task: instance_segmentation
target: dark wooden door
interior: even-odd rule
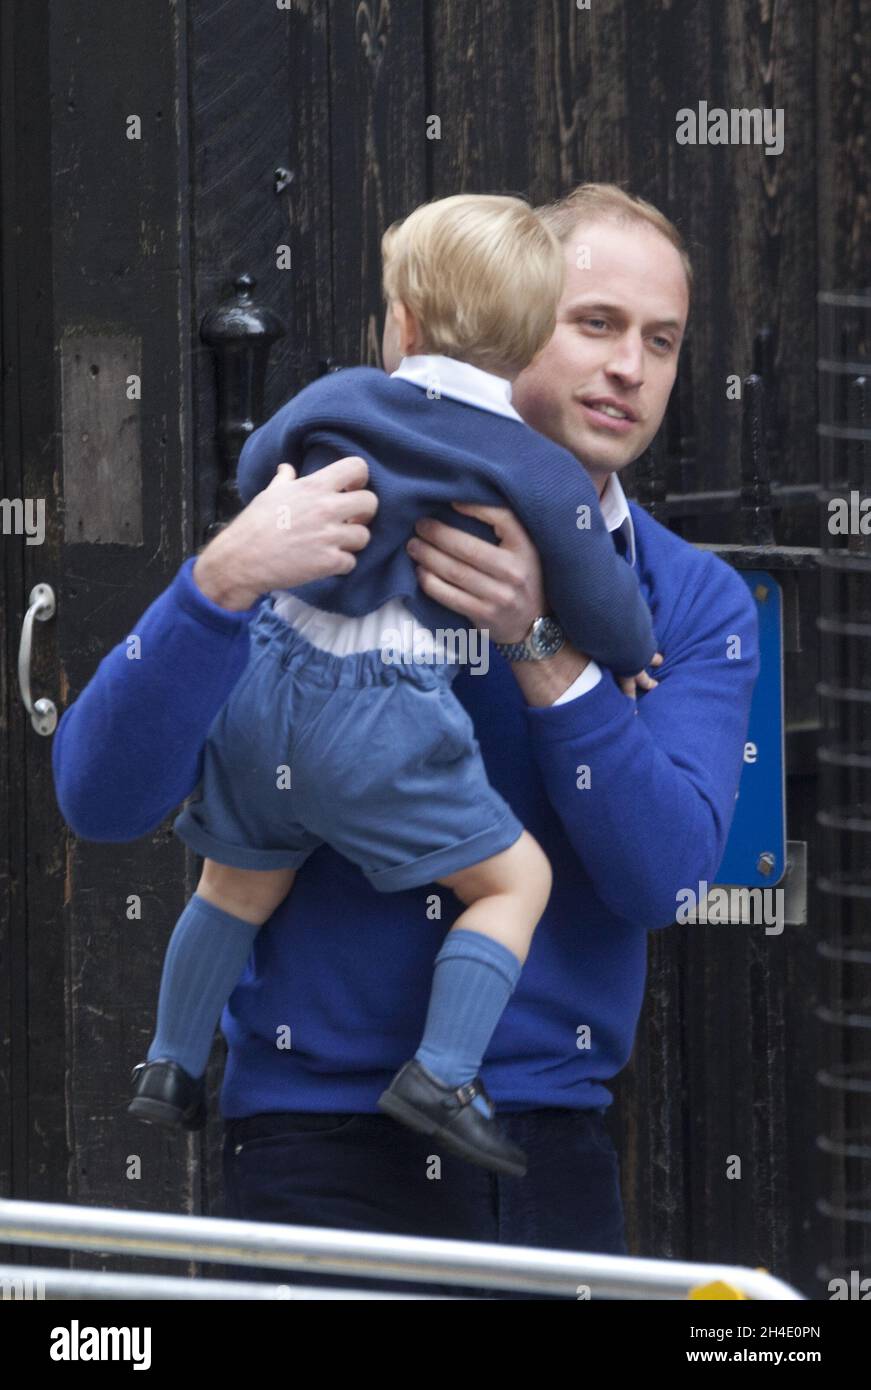
[[[0,959],[3,1047],[0,1057],[0,1192],[21,1198],[143,1209],[201,1210],[199,1141],[169,1140],[126,1116],[130,1072],[150,1034],[163,946],[186,893],[186,857],[165,826],[131,845],[80,841],[64,824],[53,795],[50,738],[35,733],[19,699],[16,677],[18,645],[31,587],[49,583],[58,600],[54,618],[35,625],[31,674],[34,695],[51,696],[61,712],[89,680],[103,655],[125,637],[192,548],[189,232],[178,110],[185,66],[184,28],[174,7],[35,2],[2,6],[2,355],[3,409],[2,496],[43,502],[46,534],[40,545],[10,533],[2,536],[3,661],[0,665],[3,914]],[[74,1257],[79,1268],[107,1264],[97,1255]],[[63,1264],[66,1257],[37,1251],[36,1262]]]

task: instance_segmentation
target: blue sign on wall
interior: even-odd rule
[[[741,574],[756,602],[759,626],[760,670],[753,697],[735,814],[724,857],[716,878],[717,884],[756,887],[774,886],[782,879],[786,866],[782,620],[782,589],[775,579],[765,571],[746,571]]]

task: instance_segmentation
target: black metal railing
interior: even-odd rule
[[[818,1207],[832,1222],[831,1261],[820,1277],[850,1281],[867,1274],[871,1228],[871,534],[871,421],[869,417],[869,377],[871,373],[871,293],[819,296],[819,401],[821,537],[821,699],[823,734],[819,754],[821,771],[819,804],[821,917],[818,950],[824,966],[825,990],[818,1011],[829,1036],[828,1057],[817,1078],[828,1101],[828,1126],[817,1142],[830,1161],[831,1188]]]

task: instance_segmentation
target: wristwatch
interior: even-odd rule
[[[529,631],[521,642],[506,644],[495,643],[496,650],[509,662],[526,661],[540,661],[548,659],[557,653],[565,643],[565,634],[556,620],[550,616],[539,616],[533,623]]]

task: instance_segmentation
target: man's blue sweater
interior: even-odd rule
[[[758,658],[755,607],[741,578],[712,554],[693,549],[632,504],[639,576],[665,658],[657,688],[634,702],[623,695],[609,672],[586,694],[559,706],[527,707],[508,666],[495,653],[486,677],[461,671],[453,688],[473,718],[490,779],[548,853],[554,870],[553,892],[521,976],[488,1050],[481,1074],[496,1103],[506,1111],[546,1106],[585,1108],[611,1103],[607,1085],[630,1057],[643,995],[648,931],[674,922],[679,890],[715,880],[732,820]],[[221,1100],[224,1117],[297,1110],[375,1112],[377,1097],[422,1037],[435,954],[462,906],[438,884],[398,894],[378,894],[359,870],[325,845],[306,862],[289,897],[257,936],[248,966],[221,1019],[229,1050]],[[129,841],[151,832],[196,788],[207,731],[248,661],[248,623],[259,605],[243,613],[226,611],[207,599],[192,580],[192,557],[138,622],[142,659],[129,662],[123,638],[60,720],[52,748],[59,809],[76,834],[90,840]],[[292,1046],[280,1050],[276,1039],[289,1026]],[[434,920],[431,893],[441,902],[441,918]]]
[[[421,387],[371,367],[357,367],[322,377],[290,399],[244,443],[237,470],[238,491],[246,503],[270,483],[281,461],[292,463],[303,476],[339,458],[359,454],[368,464],[370,486],[380,501],[368,545],[358,553],[354,573],[313,580],[290,591],[304,602],[333,613],[360,617],[398,596],[425,626],[452,630],[463,624],[460,616],[424,594],[405,546],[419,517],[432,516],[493,542],[493,529],[450,508],[452,499],[510,508],[529,532],[542,560],[546,591],[554,611],[573,646],[620,675],[636,674],[647,665],[656,650],[649,613],[632,570],[618,556],[603,520],[592,481],[575,458],[521,421],[444,397],[430,397]]]

